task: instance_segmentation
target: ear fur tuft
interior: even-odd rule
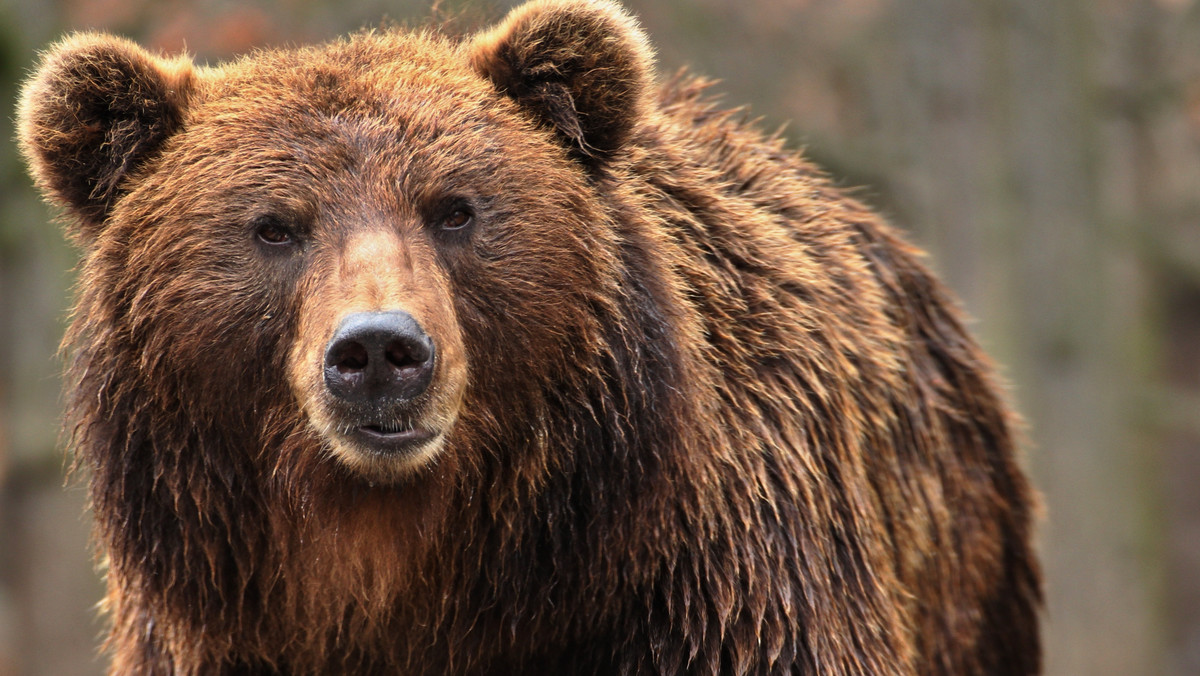
[[[65,207],[78,220],[80,236],[93,237],[100,231],[115,200],[122,194],[123,180],[149,158],[180,125],[193,73],[191,61],[185,57],[169,60],[153,56],[132,42],[106,34],[78,33],[47,51],[33,76],[24,86],[18,109],[19,145],[37,185],[48,199]]]
[[[540,122],[551,126],[566,144],[584,158],[595,161],[620,149],[645,113],[653,79],[653,51],[636,21],[615,4],[604,0],[534,0],[513,10],[499,25],[477,36],[471,46],[471,65],[501,91],[516,100]]]

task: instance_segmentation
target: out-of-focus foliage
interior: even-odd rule
[[[1029,421],[1028,460],[1047,503],[1042,538],[1050,610],[1045,634],[1049,675],[1200,674],[1200,381],[1200,0],[693,0],[628,0],[657,45],[664,75],[684,66],[719,79],[729,105],[749,104],[769,128],[789,121],[789,137],[913,233],[977,321],[976,330],[1011,380],[1015,400]],[[57,343],[65,322],[74,252],[67,247],[34,194],[10,142],[16,89],[39,49],[67,30],[103,28],[168,52],[187,50],[200,62],[215,62],[255,47],[320,41],[387,21],[427,24],[431,17],[468,29],[499,16],[514,3],[390,1],[2,0],[0,10],[0,299],[0,674],[100,674],[94,647],[101,629],[92,607],[102,592],[85,547],[88,529],[78,480],[63,490],[64,458],[58,443]]]

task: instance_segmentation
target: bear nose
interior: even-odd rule
[[[325,354],[324,379],[328,389],[335,397],[352,404],[376,404],[409,400],[423,394],[430,382],[433,371],[435,351],[433,342],[413,317],[404,311],[354,313],[345,317],[327,346]]]

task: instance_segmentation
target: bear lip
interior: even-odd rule
[[[352,431],[351,436],[374,452],[387,454],[404,452],[422,446],[437,435],[432,431],[413,427],[408,427],[393,429],[389,426],[379,425],[362,425]]]

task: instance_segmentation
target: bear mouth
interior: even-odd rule
[[[368,407],[343,409],[337,406],[325,406],[316,409],[311,418],[314,430],[323,440],[326,450],[350,469],[374,482],[391,483],[408,479],[432,463],[445,446],[454,422],[453,417],[432,414],[425,409],[417,406]]]
[[[357,426],[351,429],[349,435],[359,444],[374,453],[386,455],[399,454],[410,452],[424,445],[435,437],[435,433],[429,430],[397,423],[377,423]]]

